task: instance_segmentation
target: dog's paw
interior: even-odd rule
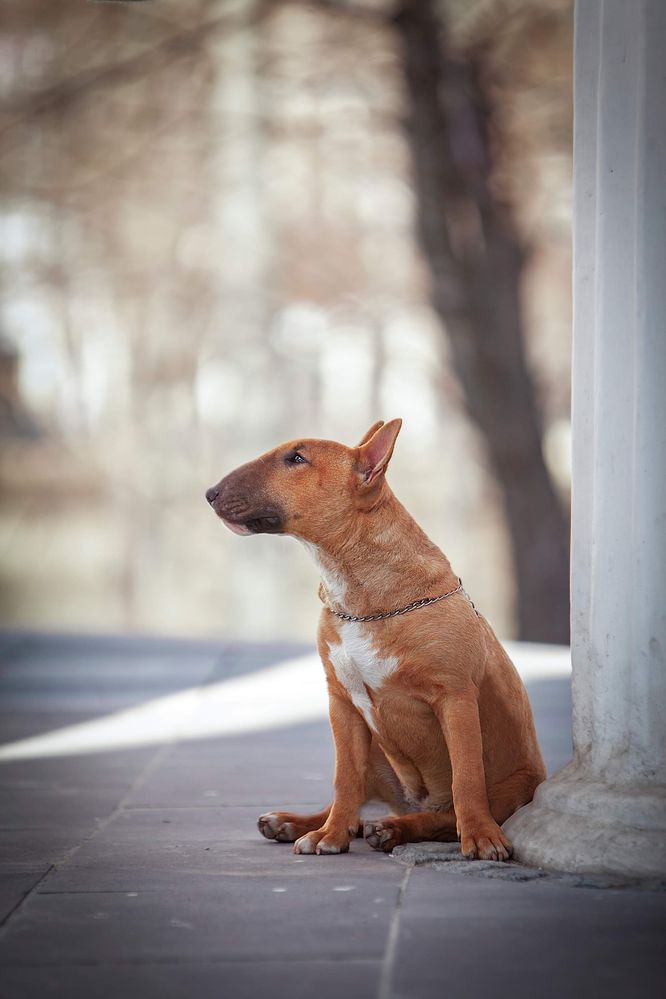
[[[461,832],[461,851],[467,859],[479,859],[495,861],[508,861],[512,853],[512,847],[510,842],[499,827],[493,820],[489,819],[488,821],[463,828]]]
[[[404,833],[401,827],[399,819],[390,816],[379,820],[365,821],[363,830],[363,834],[366,841],[373,849],[391,852],[394,847],[404,842]]]
[[[297,854],[306,854],[329,855],[349,852],[349,836],[336,836],[321,829],[309,832],[302,836],[294,843],[293,852]]]
[[[265,838],[275,840],[279,842],[294,842],[297,838],[298,834],[296,828],[295,823],[290,820],[288,813],[270,812],[260,816],[257,822],[258,829]]]

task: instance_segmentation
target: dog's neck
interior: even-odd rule
[[[380,500],[372,509],[328,532],[326,537],[315,542],[303,541],[318,565],[327,602],[335,609],[356,615],[362,615],[393,609],[424,597],[436,595],[456,585],[457,579],[446,556],[430,540],[396,498],[388,486],[384,483]]]

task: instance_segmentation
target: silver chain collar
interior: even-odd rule
[[[458,593],[462,593],[470,600],[463,587],[462,581],[459,577],[459,585],[454,589],[438,596],[423,598],[401,608],[386,612],[362,616],[355,616],[336,611],[327,604],[326,605],[333,615],[344,621],[361,623],[382,620],[403,615],[420,608],[436,603],[453,596]],[[470,601],[472,608],[475,609],[471,599]]]

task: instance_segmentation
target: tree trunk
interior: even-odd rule
[[[485,438],[492,464],[502,489],[517,579],[519,635],[521,639],[567,643],[569,634],[568,557],[568,524],[542,456],[540,416],[525,358],[520,293],[524,254],[508,208],[500,202],[491,185],[490,102],[485,94],[479,54],[459,63],[451,57],[432,0],[406,0],[395,21],[403,45],[408,105],[407,127],[413,158],[419,238],[431,273],[433,305],[449,337],[454,365],[463,388],[468,411]]]

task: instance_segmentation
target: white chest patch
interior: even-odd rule
[[[329,643],[330,659],[338,679],[348,692],[354,704],[363,714],[369,726],[375,728],[372,702],[366,689],[379,690],[387,676],[394,672],[398,665],[397,657],[381,657],[376,651],[363,626],[356,622],[343,622],[340,627],[340,644]]]

